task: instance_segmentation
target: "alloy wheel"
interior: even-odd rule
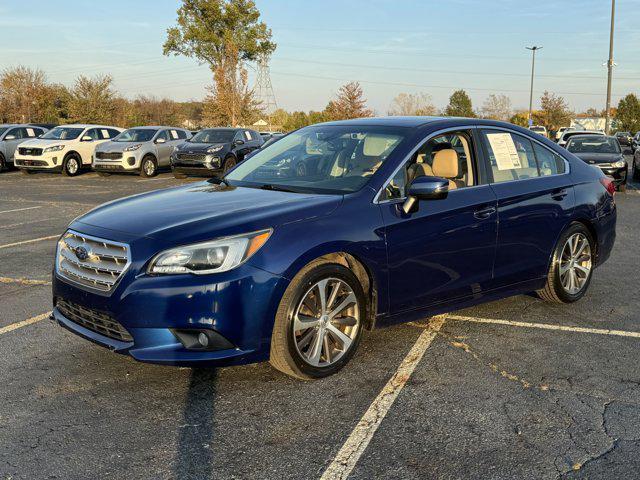
[[[561,283],[565,291],[572,295],[576,295],[583,289],[589,278],[592,268],[592,256],[591,247],[588,238],[582,233],[575,233],[568,238],[563,248],[559,261],[559,272]]]
[[[345,281],[335,278],[326,278],[313,285],[303,296],[294,312],[293,319],[293,338],[296,349],[301,358],[307,363],[315,367],[326,367],[335,363],[349,350],[357,335],[360,325],[360,314],[361,310],[356,295],[353,290]]]
[[[78,169],[78,164],[77,160],[73,157],[70,157],[67,161],[67,165],[66,167],[69,174],[73,175],[77,173]]]
[[[155,172],[155,165],[153,161],[151,160],[146,160],[144,166],[144,170],[146,175],[149,176],[153,176]]]

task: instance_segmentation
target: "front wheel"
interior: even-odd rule
[[[342,265],[317,261],[307,266],[294,278],[282,297],[276,316],[271,345],[270,362],[277,369],[289,375],[305,380],[322,378],[335,373],[345,366],[355,353],[361,337],[363,322],[366,316],[367,308],[366,298],[360,282],[353,272]]]
[[[62,171],[63,175],[71,177],[78,175],[80,168],[80,158],[73,154],[66,157],[63,164]]]
[[[638,169],[636,164],[637,162],[636,156],[634,156],[634,160],[632,166],[632,176],[633,180],[638,181],[640,181],[640,170]]]
[[[1,153],[0,155],[0,172],[1,172],[8,168],[7,167],[5,159],[3,155]]]
[[[153,177],[157,175],[157,165],[156,161],[152,156],[148,155],[143,158],[141,165],[140,176],[146,178]]]
[[[546,286],[541,290],[537,291],[538,296],[545,301],[556,303],[571,303],[580,299],[586,292],[590,283],[595,262],[595,246],[593,238],[585,226],[579,223],[573,223],[561,236],[555,249],[550,268],[548,272]]]
[[[229,171],[236,166],[237,162],[235,157],[229,156],[224,160],[223,171],[225,174]]]

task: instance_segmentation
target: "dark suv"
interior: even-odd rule
[[[210,176],[226,173],[238,163],[243,161],[247,154],[259,148],[264,142],[260,134],[253,130],[238,128],[214,128],[202,130],[189,140],[176,148],[171,157],[171,168],[177,178],[182,178],[187,175]]]

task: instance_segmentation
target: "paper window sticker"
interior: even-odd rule
[[[30,128],[27,128],[27,132],[29,137],[35,137],[36,135],[34,129]]]
[[[108,130],[104,129],[102,129],[101,132],[103,138],[106,139],[110,138],[110,136]]]
[[[251,140],[251,136],[249,131],[245,131],[244,134],[247,140]]]
[[[177,139],[179,138],[178,134],[176,130],[171,130],[171,135],[173,139]]]
[[[513,139],[509,133],[492,133],[487,135],[498,169],[499,170],[509,170],[522,168],[519,156]]]

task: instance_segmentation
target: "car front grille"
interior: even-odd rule
[[[206,155],[204,154],[197,154],[179,153],[178,155],[177,153],[177,158],[180,162],[189,163],[201,163],[205,161]]]
[[[39,156],[41,156],[43,152],[43,148],[35,148],[19,147],[18,150],[20,155]]]
[[[49,166],[48,162],[43,160],[27,160],[15,159],[14,163],[19,166],[42,166],[46,167]]]
[[[60,276],[83,286],[106,292],[111,291],[130,264],[130,253],[128,245],[90,236],[69,230],[63,236],[59,242],[56,258],[56,271]]]
[[[96,159],[113,160],[118,160],[122,158],[123,154],[122,152],[96,152]]]
[[[60,313],[69,320],[90,330],[110,338],[126,342],[132,342],[133,338],[125,328],[118,322],[113,319],[109,314],[95,310],[58,298],[56,304],[56,306]]]

